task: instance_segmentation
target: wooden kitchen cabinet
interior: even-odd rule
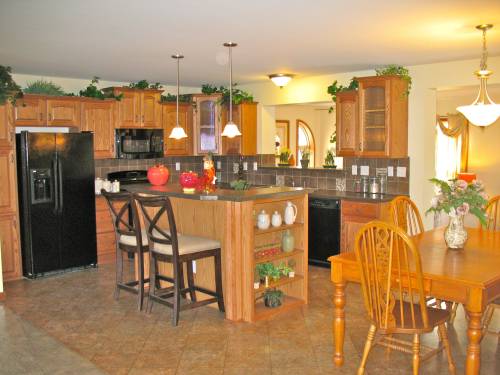
[[[192,155],[193,151],[193,130],[192,121],[193,117],[192,112],[192,105],[189,103],[179,103],[179,123],[184,129],[188,137],[179,140],[171,138],[169,136],[172,130],[176,125],[176,102],[166,102],[161,104],[162,110],[162,122],[164,134],[164,152],[165,156],[172,155]]]
[[[408,157],[408,111],[407,82],[399,76],[375,76],[356,78],[360,84],[357,92],[346,92],[337,94],[337,126],[338,156],[382,157],[397,158]],[[357,116],[353,116],[352,112],[357,106]]]
[[[357,232],[367,223],[373,220],[387,221],[389,217],[389,202],[363,202],[359,201],[341,200],[341,253],[344,252],[354,251],[354,245]]]
[[[92,100],[91,99],[82,101],[81,108],[82,117],[81,124],[81,131],[91,131],[94,135],[94,158],[97,159],[113,158],[115,156],[114,149],[114,131],[115,127],[114,114],[116,102],[114,99],[104,100]]]
[[[19,230],[17,216],[18,215],[10,213],[12,214],[0,215],[0,235],[1,247],[2,269],[3,281],[7,281],[19,279],[22,277],[22,271],[19,236]]]
[[[358,143],[358,128],[359,124],[358,117],[358,95],[357,91],[347,91],[343,92],[337,93],[336,106],[336,120],[337,136],[336,151],[338,156],[352,156],[356,155],[356,150]]]
[[[55,98],[49,97],[46,99],[47,117],[46,125],[50,126],[79,127],[81,119],[80,116],[80,98],[70,97],[59,97]]]
[[[15,104],[13,106],[13,120],[14,126],[47,126],[47,113],[46,98],[39,95],[24,95],[23,99],[17,99]]]
[[[114,263],[116,258],[116,239],[111,216],[105,198],[101,196],[96,196],[96,226],[97,248],[97,261],[99,265]]]
[[[161,107],[160,103],[162,90],[147,89],[141,90],[124,87],[112,87],[104,89],[104,91],[110,91],[117,95],[123,94],[122,100],[117,101],[116,109],[117,128],[161,128]]]
[[[233,105],[233,121],[238,127],[242,135],[237,137],[232,138],[222,137],[222,154],[228,155],[228,154],[257,155],[257,102],[245,102],[238,105]],[[222,114],[221,129],[229,121],[229,109],[224,106]]]
[[[195,150],[197,154],[206,154],[210,152],[216,154],[220,153],[221,147],[221,110],[219,102],[221,97],[221,94],[208,95],[200,94],[196,94],[192,96],[195,107],[193,117],[193,127],[195,146]]]
[[[10,113],[9,112],[9,105],[0,105],[0,148],[11,148],[15,142],[15,132],[14,127],[11,126],[9,120]]]
[[[26,94],[23,98],[17,100],[13,108],[13,122],[14,126],[49,126],[72,127],[79,127],[81,119],[80,116],[80,103],[81,99],[78,97],[63,96],[59,97]]]
[[[14,148],[6,149],[0,148],[0,176],[2,176],[2,181],[0,184],[0,214],[7,212],[10,213],[17,211],[17,187],[16,166],[15,153]]]

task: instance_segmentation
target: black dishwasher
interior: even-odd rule
[[[340,253],[340,228],[341,224],[340,205],[340,200],[336,199],[320,198],[311,197],[309,201],[309,264],[324,267],[329,267],[330,265],[326,258]]]

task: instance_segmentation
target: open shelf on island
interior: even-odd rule
[[[259,229],[255,226],[255,235],[259,235],[281,231],[288,229],[291,229],[303,226],[305,224],[298,222],[293,223],[295,224],[288,225],[284,224],[278,227],[271,227],[267,229]]]
[[[254,317],[256,321],[257,320],[266,319],[274,315],[301,305],[305,304],[303,299],[296,298],[289,296],[284,296],[283,301],[281,306],[274,308],[270,308],[265,306],[263,300],[259,300],[255,305],[255,313]]]
[[[301,281],[305,278],[301,275],[296,275],[292,278],[288,277],[281,277],[279,280],[275,281],[270,281],[269,283],[269,287],[267,288],[263,285],[261,285],[259,289],[254,289],[254,293],[262,293],[266,291],[266,289],[274,288],[295,282],[300,281]]]
[[[255,264],[265,263],[294,256],[303,253],[303,250],[299,249],[295,249],[291,252],[287,252],[281,251],[279,254],[271,255],[263,257],[255,258]]]

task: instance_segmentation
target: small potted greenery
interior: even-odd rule
[[[291,153],[290,149],[283,147],[280,152],[279,161],[278,165],[281,166],[289,166],[289,160]]]
[[[290,270],[288,273],[288,277],[291,278],[295,277],[295,270],[296,262],[293,258],[288,261],[288,266]]]
[[[27,87],[22,91],[26,94],[35,94],[53,96],[63,96],[67,95],[61,87],[51,81],[48,81],[43,79],[35,80],[37,81],[28,82]]]
[[[302,150],[300,163],[302,168],[307,169],[309,165],[310,156],[310,152],[309,148],[305,147]]]
[[[16,83],[13,79],[11,73],[11,67],[5,66],[0,65],[0,105],[8,101],[15,105],[16,99],[21,98],[23,94],[20,87]]]
[[[273,288],[265,291],[264,296],[264,302],[265,306],[270,308],[274,308],[278,307],[282,305],[283,295],[284,295],[282,291],[275,288]]]
[[[333,169],[336,168],[334,156],[333,152],[330,150],[328,150],[326,155],[324,163],[323,168],[329,168]]]
[[[288,277],[294,277],[294,275],[292,276],[290,276],[290,273],[293,272],[292,268],[287,264],[286,264],[283,262],[281,262],[278,267],[279,270],[282,275]]]

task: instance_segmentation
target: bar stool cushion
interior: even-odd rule
[[[132,235],[121,235],[119,241],[121,243],[125,245],[133,246],[137,246],[136,236]],[[148,239],[146,230],[142,230],[141,233],[141,237],[143,247],[148,245]]]
[[[220,248],[221,246],[220,242],[218,241],[202,237],[193,236],[187,235],[178,235],[178,241],[179,253],[180,255],[194,253],[203,251],[208,250]],[[163,244],[159,243],[155,243],[153,248],[155,252],[166,255],[172,255],[172,245]]]

